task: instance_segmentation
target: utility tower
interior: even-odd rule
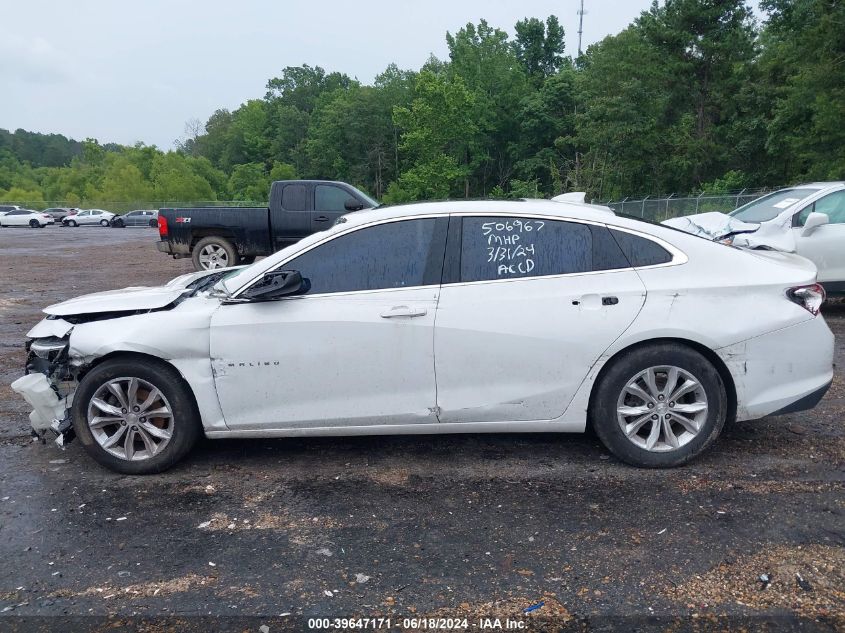
[[[580,58],[582,54],[582,43],[583,21],[583,17],[585,13],[584,8],[584,0],[580,0],[580,8],[578,12],[579,18],[578,41],[578,58]]]

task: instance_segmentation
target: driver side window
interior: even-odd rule
[[[360,229],[335,238],[320,245],[284,264],[281,269],[299,271],[304,279],[309,279],[311,286],[308,295],[409,287],[439,284],[441,278],[448,218],[429,218],[390,222]]]
[[[793,226],[798,227],[803,227],[809,214],[815,212],[824,214],[828,216],[830,224],[845,224],[845,190],[841,190],[830,194],[822,198],[807,206],[794,216]]]

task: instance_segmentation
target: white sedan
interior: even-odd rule
[[[23,226],[28,226],[34,228],[43,228],[49,224],[54,224],[55,220],[48,214],[26,209],[16,209],[0,214],[0,226],[4,227]]]
[[[818,279],[828,293],[845,293],[845,181],[804,184],[774,192],[757,199],[728,214],[714,213],[699,214],[666,220],[664,224],[716,240],[726,240],[736,246],[755,249],[772,249],[796,253],[814,262],[818,269]]]
[[[112,219],[117,215],[111,212],[99,209],[89,209],[80,211],[73,215],[67,216],[62,219],[62,225],[73,227],[84,225],[94,225],[109,226]]]
[[[29,332],[27,374],[11,385],[34,407],[30,422],[40,433],[51,427],[62,444],[78,434],[86,451],[100,463],[121,473],[137,474],[163,471],[184,456],[202,434],[210,438],[487,432],[582,432],[591,425],[608,449],[625,462],[646,467],[670,467],[687,462],[712,445],[726,423],[812,408],[832,383],[833,336],[818,310],[824,298],[813,264],[794,254],[733,248],[666,227],[618,217],[604,209],[550,200],[427,203],[357,212],[251,266],[181,276],[164,287],[127,289],[84,296],[46,308],[47,317]]]

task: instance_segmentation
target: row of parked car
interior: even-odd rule
[[[0,227],[27,226],[34,228],[42,228],[48,225],[59,223],[64,226],[75,227],[85,225],[97,225],[121,228],[133,226],[157,227],[158,210],[134,210],[120,215],[101,209],[49,208],[43,211],[36,211],[20,207],[16,205],[0,205]]]

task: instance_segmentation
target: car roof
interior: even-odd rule
[[[520,200],[452,200],[432,202],[423,202],[394,205],[383,205],[375,208],[353,212],[343,216],[342,222],[357,225],[388,219],[395,219],[432,214],[469,213],[487,213],[495,215],[512,213],[516,215],[535,214],[565,218],[605,222],[615,217],[613,211],[608,208],[580,203],[534,199],[522,199]]]

